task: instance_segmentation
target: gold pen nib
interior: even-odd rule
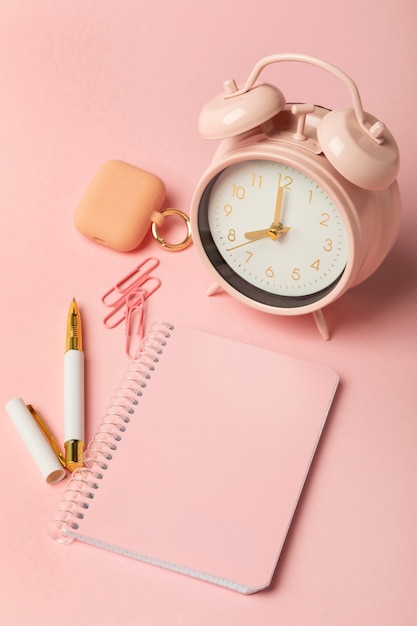
[[[81,319],[78,305],[74,297],[70,305],[67,319],[66,340],[66,351],[71,350],[82,350],[82,336]]]

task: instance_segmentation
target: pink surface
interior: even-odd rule
[[[275,625],[312,624],[411,626],[415,623],[417,563],[416,514],[417,437],[415,369],[416,342],[415,159],[416,132],[411,107],[417,96],[415,76],[417,8],[410,0],[340,4],[324,0],[292,6],[259,0],[255,5],[229,0],[213,0],[205,9],[193,2],[48,1],[3,0],[0,10],[0,175],[2,316],[1,407],[12,397],[21,396],[43,414],[59,442],[63,439],[63,359],[66,312],[74,295],[82,310],[85,333],[88,437],[93,433],[125,361],[123,331],[103,329],[101,295],[147,256],[157,256],[162,287],[148,300],[147,323],[162,317],[185,325],[197,321],[200,328],[329,365],[340,373],[342,384],[270,590],[247,597],[82,545],[66,547],[53,543],[46,531],[47,520],[66,485],[45,485],[4,410],[2,424],[2,498],[0,570],[0,604],[4,626],[74,624],[74,607],[84,623],[101,625]],[[243,82],[255,63],[265,55],[285,51],[303,52],[324,58],[350,74],[359,87],[365,109],[385,121],[401,150],[400,186],[403,204],[402,228],[392,253],[373,277],[346,294],[325,312],[333,339],[322,342],[311,317],[277,318],[245,307],[223,293],[207,299],[204,293],[211,281],[192,247],[175,255],[159,248],[149,233],[138,252],[119,253],[94,244],[73,228],[73,211],[99,165],[110,159],[120,159],[156,173],[167,184],[167,204],[188,211],[192,192],[218,145],[199,139],[196,125],[202,105],[221,91],[224,78]],[[329,107],[348,105],[343,87],[313,68],[281,67],[267,72],[268,81],[276,82],[288,100],[312,101]]]

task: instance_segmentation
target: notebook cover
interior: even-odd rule
[[[258,591],[269,586],[338,383],[338,375],[330,368],[195,330],[174,328],[160,357],[108,466],[94,498],[76,530],[64,530],[69,537],[246,593]]]

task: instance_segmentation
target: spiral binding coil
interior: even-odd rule
[[[74,471],[58,507],[54,514],[49,526],[49,532],[59,543],[69,543],[73,541],[72,537],[67,534],[70,530],[77,531],[80,523],[94,498],[106,471],[131,420],[140,404],[140,399],[167,344],[174,326],[166,322],[156,322],[145,338],[140,354],[136,360],[131,361],[130,366],[124,374],[105,412],[100,425],[84,454],[82,467]]]

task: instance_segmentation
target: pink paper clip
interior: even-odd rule
[[[126,297],[128,293],[138,288],[151,277],[150,277],[149,273],[158,266],[160,262],[158,259],[150,257],[137,266],[135,269],[123,278],[107,292],[102,297],[102,303],[108,307],[117,307]],[[108,300],[109,296],[114,296],[111,302]]]
[[[106,328],[113,329],[126,319],[130,308],[134,307],[143,306],[144,301],[158,289],[162,282],[156,277],[147,275],[147,276],[135,282],[133,287],[128,290],[117,300],[115,302],[110,313],[103,318],[103,323]],[[109,291],[107,295],[112,291]],[[108,303],[106,306],[110,306]]]
[[[126,337],[125,346],[125,354],[131,359],[135,359],[140,349],[144,334],[144,298],[142,294],[142,298],[133,305],[126,304],[126,318],[125,333]],[[135,337],[138,338],[138,343],[133,352],[132,348]],[[135,323],[135,331],[133,325]]]

